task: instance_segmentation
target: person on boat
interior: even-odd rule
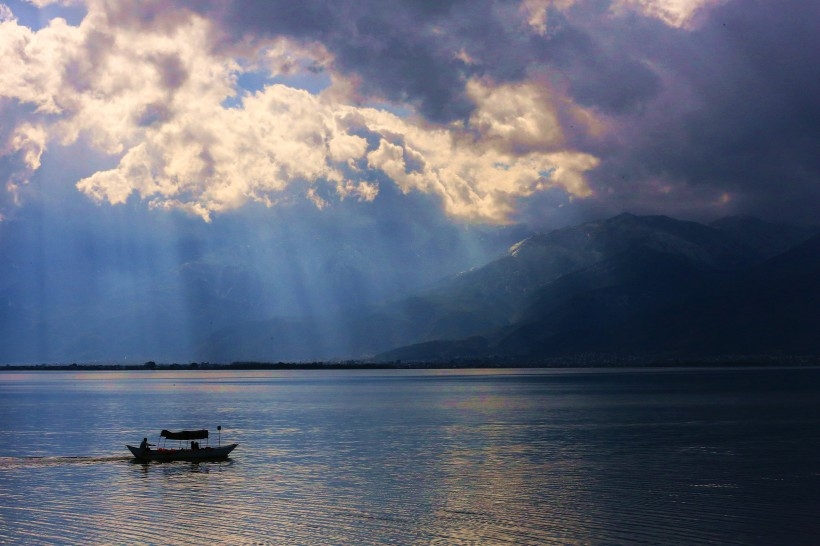
[[[147,438],[144,438],[140,444],[140,449],[143,449],[147,451],[150,451],[150,446],[153,444],[149,444]]]

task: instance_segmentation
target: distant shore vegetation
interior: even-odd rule
[[[187,363],[161,363],[150,361],[139,364],[94,363],[51,364],[47,363],[31,364],[8,364],[0,366],[0,371],[46,371],[163,370],[340,370],[441,369],[522,368],[621,368],[644,367],[701,367],[748,366],[752,367],[767,366],[820,366],[820,355],[736,355],[701,357],[658,357],[585,354],[529,361],[521,359],[497,358],[475,359],[455,359],[444,361],[390,361],[380,362],[360,360],[295,362],[238,361],[227,363],[193,362]]]

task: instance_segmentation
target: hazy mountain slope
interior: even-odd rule
[[[505,354],[520,354],[525,355],[574,351],[605,350],[610,338],[607,334],[610,330],[642,314],[658,309],[687,297],[699,287],[718,276],[720,272],[690,258],[641,246],[627,251],[588,269],[565,276],[544,287],[525,310],[520,319],[494,344],[498,351]]]
[[[378,306],[354,306],[355,294],[364,290],[363,277],[349,261],[333,261],[327,265],[328,285],[349,297],[341,311],[315,309],[309,317],[241,321],[231,326],[221,326],[217,334],[199,345],[200,358],[309,359],[360,357],[407,345],[439,340],[471,338],[470,349],[477,349],[478,336],[491,332],[508,332],[514,326],[534,322],[564,326],[560,344],[568,348],[581,346],[590,338],[582,327],[586,322],[597,332],[601,322],[621,321],[665,302],[700,282],[702,276],[744,269],[762,260],[771,249],[783,247],[805,235],[806,230],[746,219],[718,221],[721,229],[661,216],[623,215],[533,235],[513,245],[505,255],[489,263],[444,280],[412,296]],[[746,227],[754,232],[753,240],[766,241],[765,249],[755,248],[743,234]],[[577,324],[574,337],[566,333],[569,324]],[[303,287],[310,294],[318,287]],[[513,336],[506,343],[514,347]]]
[[[402,317],[411,324],[423,323],[427,329],[413,332],[418,341],[473,336],[492,328],[503,327],[521,319],[521,313],[536,300],[549,297],[538,290],[567,275],[573,275],[555,286],[551,293],[568,295],[571,283],[592,283],[588,288],[605,286],[608,278],[607,267],[613,267],[612,258],[641,249],[644,253],[667,254],[692,264],[693,268],[705,271],[727,271],[748,266],[759,259],[755,253],[712,228],[691,222],[684,222],[661,216],[638,217],[630,214],[623,214],[610,219],[535,235],[512,247],[507,255],[483,267],[465,273],[441,285],[438,289],[418,296],[423,303],[416,302],[416,308],[424,308],[425,313],[414,315],[405,312]],[[574,273],[590,268],[586,276]],[[639,264],[631,267],[646,267]]]
[[[642,336],[636,338],[636,345],[651,350],[713,354],[820,354],[820,240],[820,236],[816,236],[794,248],[729,281],[718,283],[648,320]],[[636,334],[635,324],[622,328],[624,335]]]
[[[661,228],[660,233],[633,238],[641,242],[631,248],[619,234],[601,234],[603,239],[617,242],[609,247],[628,249],[591,266],[553,280],[536,292],[510,326],[486,332],[481,336],[450,341],[438,340],[399,348],[379,355],[378,359],[395,360],[470,358],[500,355],[507,357],[538,358],[585,352],[688,355],[820,353],[820,282],[820,243],[816,237],[779,256],[756,265],[740,250],[708,236],[708,232],[685,225],[696,235],[674,244],[657,245],[657,241],[669,241],[670,234],[662,227],[669,219],[636,219],[647,230],[651,224]],[[631,218],[618,217],[612,221],[636,221]]]
[[[745,216],[731,216],[713,222],[708,225],[719,230],[738,242],[758,252],[765,258],[773,257],[803,242],[820,232],[816,226],[814,228],[767,222],[757,218]]]
[[[310,323],[327,323],[329,354],[343,356],[351,333],[335,331],[337,311],[405,296],[447,274],[487,261],[527,233],[520,227],[465,226],[457,228],[416,225],[419,220],[392,216],[383,233],[366,224],[347,224],[343,231],[326,217],[319,227],[292,210],[285,221],[250,223],[236,219],[223,219],[209,226],[181,219],[170,233],[142,216],[122,223],[144,226],[142,230],[106,231],[49,223],[41,218],[0,221],[0,364],[13,363],[184,361],[210,359],[212,354],[228,360],[254,346],[258,358],[274,358],[281,343],[269,343],[263,323],[282,317],[312,317],[308,320],[287,319],[289,339],[302,339],[308,352],[320,345],[310,337]]]
[[[416,359],[474,357],[489,354],[524,357],[608,349],[606,345],[611,330],[641,314],[683,299],[710,280],[725,274],[690,258],[639,245],[584,269],[568,274],[548,283],[534,294],[530,301],[521,310],[512,324],[448,346],[444,341],[403,348],[379,356],[386,359]]]
[[[310,261],[278,260],[274,268],[260,269],[240,250],[232,256],[192,249],[177,262],[141,261],[136,254],[116,267],[101,270],[97,261],[82,261],[85,275],[63,275],[61,269],[44,269],[40,276],[26,274],[32,268],[14,252],[15,237],[3,240],[0,249],[15,257],[0,274],[0,342],[5,362],[127,361],[152,360],[164,361],[303,360],[359,358],[380,353],[386,358],[421,359],[498,354],[533,357],[590,351],[641,353],[714,353],[730,351],[811,350],[818,305],[815,238],[764,262],[773,251],[805,238],[807,230],[746,219],[726,219],[711,226],[664,217],[623,215],[531,236],[511,246],[506,254],[484,265],[443,280],[408,297],[377,305],[373,282],[391,272],[366,252],[340,246],[334,254]],[[149,257],[155,254],[148,246],[139,251]]]

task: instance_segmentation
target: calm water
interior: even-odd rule
[[[469,371],[222,372],[206,371],[0,373],[0,543],[82,543],[367,544],[817,544],[820,538],[820,370],[535,371],[529,370]],[[228,462],[139,464],[126,457],[125,443],[138,443],[145,434],[154,442],[161,428],[215,428],[222,424],[222,441],[241,443]]]

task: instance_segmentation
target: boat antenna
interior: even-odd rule
[[[218,447],[221,447],[221,425],[218,425],[217,429],[218,431]]]

